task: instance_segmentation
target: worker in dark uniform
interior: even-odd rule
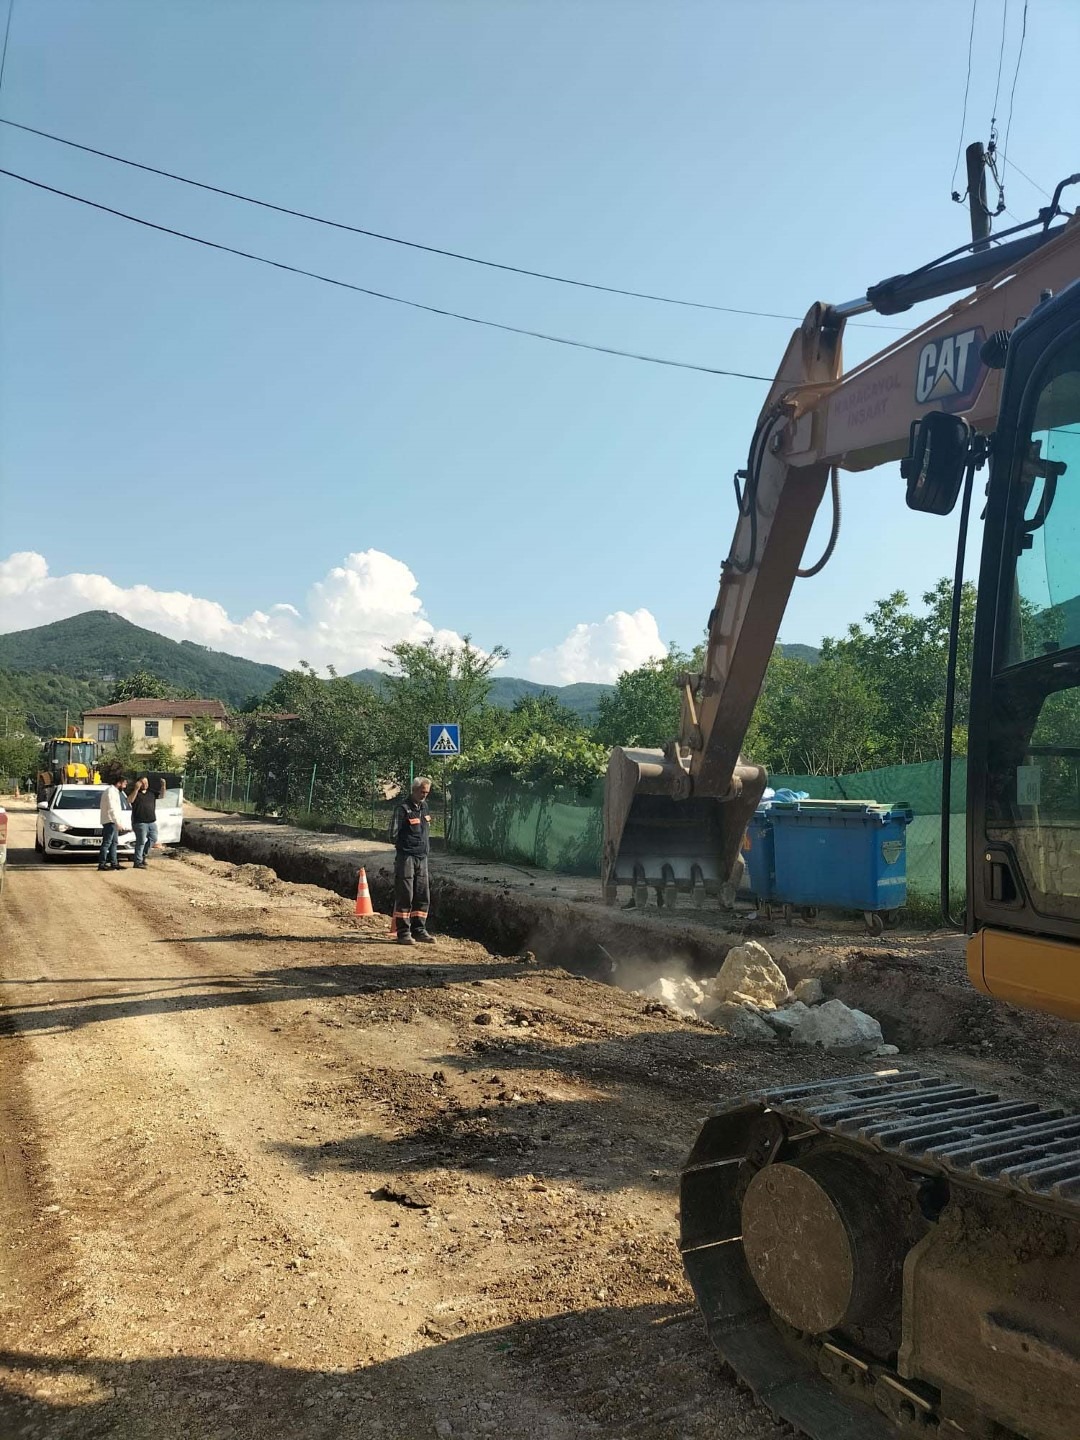
[[[394,810],[390,828],[390,838],[396,848],[394,900],[394,917],[397,929],[397,944],[435,943],[426,927],[429,899],[429,814],[426,802],[432,784],[427,777],[416,777],[408,798],[401,801]]]

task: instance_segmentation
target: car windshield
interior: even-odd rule
[[[53,809],[76,810],[99,810],[103,791],[99,790],[81,789],[66,789],[58,794],[53,803]],[[121,804],[123,809],[131,808],[126,795],[121,794]]]

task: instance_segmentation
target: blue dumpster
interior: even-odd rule
[[[742,852],[747,872],[747,889],[762,903],[772,899],[774,891],[774,850],[773,833],[768,811],[759,810],[751,818],[743,841]]]
[[[906,902],[906,829],[914,814],[908,806],[889,806],[870,801],[802,801],[772,803],[769,813],[773,834],[775,878],[773,900],[806,908],[827,907],[862,911],[871,930],[878,934],[882,917]]]

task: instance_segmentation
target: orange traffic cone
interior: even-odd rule
[[[358,916],[368,916],[373,915],[374,911],[370,895],[365,869],[361,867],[359,871],[358,886],[354,913]]]

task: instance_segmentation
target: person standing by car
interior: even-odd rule
[[[390,838],[396,849],[394,897],[394,914],[398,944],[435,943],[426,928],[429,898],[428,856],[429,852],[429,814],[426,802],[432,783],[425,777],[417,777],[408,798],[402,800],[394,809],[390,829]]]
[[[145,868],[150,854],[158,842],[158,830],[156,810],[157,797],[152,791],[148,777],[144,775],[136,783],[131,799],[132,809],[131,814],[135,837],[134,868]]]
[[[102,837],[98,866],[99,870],[120,870],[117,843],[120,831],[132,828],[123,807],[122,793],[126,788],[127,781],[121,777],[108,783],[102,794],[100,806],[100,816],[102,827]]]

